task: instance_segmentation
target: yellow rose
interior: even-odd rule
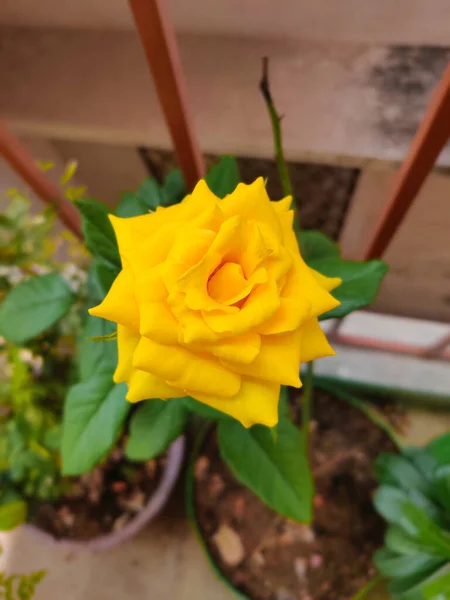
[[[247,427],[257,423],[273,427],[278,421],[277,407],[281,385],[300,387],[299,363],[334,354],[319,325],[318,316],[340,304],[328,292],[340,283],[340,279],[329,279],[310,269],[302,259],[294,232],[290,196],[278,202],[270,202],[263,179],[259,178],[251,185],[239,184],[235,191],[222,200],[216,197],[202,180],[180,204],[146,215],[125,219],[111,216],[122,261],[122,269],[103,302],[89,313],[118,323],[119,360],[114,379],[128,384],[127,398],[131,403],[151,398],[170,398],[188,395],[234,417]]]

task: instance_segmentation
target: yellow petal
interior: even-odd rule
[[[308,319],[311,311],[311,303],[305,296],[300,296],[295,299],[281,297],[280,302],[280,307],[273,317],[265,322],[257,328],[258,333],[266,335],[278,334],[293,331],[299,328],[304,321]]]
[[[140,339],[140,335],[134,331],[118,324],[117,330],[118,340],[118,363],[113,378],[115,383],[128,382],[130,378],[133,369],[132,364],[132,357]]]
[[[301,351],[302,347],[302,331],[297,331],[278,335],[262,336],[261,350],[253,362],[249,364],[236,364],[224,361],[225,366],[232,368],[237,372],[245,376],[263,380],[267,382],[272,382],[284,385],[288,385],[299,388],[301,384],[299,376]]]
[[[243,307],[235,314],[224,314],[208,312],[203,312],[203,316],[207,325],[214,331],[220,333],[230,333],[234,335],[239,335],[247,332],[257,327],[273,316],[280,307],[280,300],[277,288],[275,283],[269,282],[269,283],[260,285],[253,290],[247,299]]]
[[[185,303],[185,295],[180,293],[175,293],[170,295],[169,303],[170,309],[172,313],[177,320],[179,325],[179,341],[188,344],[202,342],[214,342],[220,339],[220,335],[210,329],[206,324],[200,312],[189,309]]]
[[[134,368],[128,384],[128,392],[125,398],[130,402],[135,403],[144,400],[155,398],[163,399],[180,397],[184,396],[184,392],[169,385],[163,380],[151,374]]]
[[[133,367],[154,374],[174,387],[183,389],[189,393],[197,391],[214,394],[223,397],[230,397],[236,394],[240,388],[241,380],[240,376],[224,367],[217,359],[192,352],[181,346],[166,346],[144,337],[142,337],[136,349],[133,359]]]
[[[240,293],[245,286],[247,282],[244,276],[241,265],[229,261],[219,268],[210,279],[208,283],[208,291],[210,296],[219,303],[228,303],[229,299]]]
[[[192,193],[184,198],[181,205],[186,212],[184,214],[185,217],[193,217],[199,214],[199,212],[211,209],[216,205],[220,203],[220,199],[210,190],[205,180],[201,179],[196,185]]]
[[[103,302],[97,306],[88,310],[91,315],[98,316],[125,326],[138,332],[140,323],[139,310],[133,290],[134,286],[134,278],[129,268],[124,268],[116,278]]]
[[[290,211],[293,200],[292,196],[290,195],[278,201],[272,201],[272,206],[273,204],[274,209],[277,213],[281,213]]]
[[[171,312],[166,303],[162,302],[146,302],[140,304],[141,315],[140,330],[141,335],[148,337],[164,344],[178,344],[178,323]]]
[[[277,214],[278,219],[280,224],[283,236],[283,242],[285,247],[296,255],[300,253],[297,239],[295,233],[293,229],[294,211],[291,210],[286,212]]]
[[[342,283],[342,279],[338,277],[328,277],[315,270],[311,268],[310,269],[313,275],[316,280],[325,290],[329,292],[338,287]]]
[[[259,381],[248,378],[244,378],[239,392],[233,399],[223,399],[211,395],[201,394],[191,394],[195,399],[231,416],[241,422],[244,427],[248,428],[255,424],[262,424],[268,427],[272,427],[276,425],[278,421],[278,406],[280,391],[280,385],[269,383],[266,381]]]
[[[320,326],[319,322],[317,318],[312,318],[303,325],[301,329],[302,334],[301,347],[301,362],[308,362],[323,357],[336,355],[334,350],[333,350]]]
[[[261,337],[256,333],[250,332],[241,336],[228,338],[215,343],[205,348],[218,358],[223,359],[232,363],[242,363],[247,364],[253,362],[260,352],[261,344]]]
[[[239,183],[234,192],[223,199],[220,205],[225,217],[239,216],[245,219],[254,220],[265,223],[270,227],[280,240],[282,236],[281,229],[272,203],[268,197],[263,177],[259,177],[250,185]]]
[[[317,317],[326,312],[334,308],[340,304],[317,280],[310,269],[299,255],[294,260],[293,274],[286,279],[286,283],[283,289],[283,296],[294,299],[304,295],[311,303],[311,308],[310,317]]]
[[[208,293],[213,299],[222,304],[232,305],[244,299],[249,295],[256,285],[267,282],[268,276],[266,269],[260,267],[252,274],[248,280],[245,277],[241,265],[233,262],[228,262],[218,269],[208,282]]]

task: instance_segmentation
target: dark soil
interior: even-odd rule
[[[166,460],[164,456],[142,463],[129,462],[124,456],[122,449],[119,445],[104,463],[89,473],[67,482],[67,491],[55,504],[40,504],[31,507],[31,523],[58,538],[81,540],[88,540],[120,529],[143,509],[159,483]]]
[[[214,433],[209,437],[196,464],[195,473],[195,499],[198,522],[209,549],[220,569],[236,588],[256,600],[349,600],[373,575],[372,554],[382,544],[384,524],[372,508],[371,499],[376,485],[372,469],[373,460],[382,451],[391,451],[396,448],[383,432],[358,411],[340,399],[316,390],[314,397],[314,416],[311,439],[311,460],[316,483],[315,510],[314,522],[310,526],[298,524],[280,517],[260,502],[254,494],[239,484],[220,458]]]

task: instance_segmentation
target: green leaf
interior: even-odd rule
[[[120,217],[127,218],[141,215],[156,211],[159,206],[168,207],[181,201],[186,194],[186,187],[183,174],[180,170],[173,170],[167,177],[162,188],[154,178],[145,178],[139,187],[136,191],[123,193],[119,202],[115,210],[115,214]]]
[[[147,208],[147,211],[155,211],[160,206],[164,206],[164,201],[165,197],[161,187],[155,179],[151,178],[147,178],[142,181],[140,186],[135,192],[142,202]]]
[[[388,269],[387,263],[379,260],[365,261],[351,261],[342,259],[338,247],[321,233],[314,231],[300,233],[299,243],[305,260],[308,265],[322,274],[329,277],[338,277],[342,278],[342,284],[330,293],[341,302],[341,305],[321,316],[321,320],[344,317],[351,312],[369,305],[375,298],[382,280]]]
[[[428,445],[426,449],[427,453],[431,455],[436,461],[438,465],[450,465],[450,433],[446,433],[436,438]]]
[[[313,260],[329,259],[333,257],[340,258],[340,251],[337,244],[321,232],[313,230],[301,231],[299,242],[302,255],[305,261],[308,263]]]
[[[379,480],[383,483],[396,486],[407,492],[413,489],[418,490],[426,495],[431,493],[432,488],[431,484],[414,465],[410,460],[403,456],[390,453],[381,453],[377,458],[374,465],[375,474]]]
[[[374,505],[377,511],[389,522],[401,526],[402,522],[404,505],[409,501],[404,491],[388,485],[382,485],[377,491],[374,497]]]
[[[439,467],[436,469],[434,479],[434,485],[437,497],[440,503],[445,510],[447,515],[447,520],[450,515],[450,463]]]
[[[163,453],[173,441],[183,433],[187,418],[187,412],[183,403],[183,398],[175,399],[164,400],[153,399],[143,402],[133,415],[130,424],[130,435],[126,447],[126,455],[130,460],[139,461],[149,460]]]
[[[6,489],[8,490],[0,492],[0,531],[8,531],[21,524],[26,520],[28,510],[27,503],[21,499],[20,495],[12,490]]]
[[[217,196],[222,199],[227,195],[232,193],[234,191],[240,180],[238,166],[235,158],[231,156],[224,156],[220,158],[219,163],[213,166],[209,171],[205,177],[205,181],[212,192]]]
[[[450,559],[450,533],[445,531],[435,524],[421,508],[411,502],[404,504],[402,519],[400,523],[402,527],[410,536],[420,540],[420,542],[426,546],[429,552]]]
[[[88,284],[89,294],[92,305],[93,306],[101,302],[109,291],[120,270],[119,268],[113,268],[101,262],[94,260],[90,266],[88,274]]]
[[[448,600],[450,597],[450,565],[447,565],[438,572],[433,575],[423,586],[423,596],[425,600]]]
[[[126,192],[120,195],[120,200],[115,209],[115,215],[119,217],[124,218],[139,216],[145,214],[149,212],[149,208],[143,199],[135,192]]]
[[[75,298],[68,285],[58,273],[51,273],[46,275],[32,277],[22,282],[12,289],[0,305],[0,335],[16,345],[21,345],[40,334],[61,319],[73,303]]]
[[[129,410],[130,404],[125,400],[126,390],[126,384],[115,385],[112,381],[111,373],[94,374],[90,379],[74,386],[70,389],[65,402],[63,421],[62,452],[63,475],[78,475],[92,469],[107,453],[115,442]]]
[[[181,170],[177,169],[170,172],[167,176],[163,186],[164,200],[164,206],[171,206],[180,202],[186,196],[187,192],[184,176]]]
[[[113,269],[120,269],[121,263],[114,231],[108,216],[110,213],[109,208],[104,204],[94,199],[84,198],[74,201],[82,216],[82,229],[86,245],[93,257]]]
[[[93,375],[106,372],[111,376],[117,364],[118,359],[117,344],[115,341],[103,344],[94,341],[90,338],[97,338],[112,335],[116,332],[116,324],[88,314],[86,317],[84,327],[81,333],[78,345],[77,354],[78,373],[81,380],[89,380]]]
[[[423,576],[431,571],[439,569],[446,562],[445,559],[425,554],[419,553],[415,555],[400,555],[383,548],[374,554],[374,563],[376,567],[384,577],[394,578],[397,577],[408,577],[415,574]]]
[[[312,502],[314,491],[311,473],[307,457],[304,452],[303,432],[299,431],[287,418],[280,418],[277,428],[277,441],[274,441],[271,431],[267,428],[259,425],[246,429],[236,420],[221,420],[218,426],[218,439],[221,456],[241,483],[252,490],[264,503],[284,517],[301,522],[310,522],[312,518]]]

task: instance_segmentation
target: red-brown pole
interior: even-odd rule
[[[205,171],[203,159],[198,146],[192,125],[188,109],[187,96],[174,31],[164,13],[163,0],[129,0],[130,5],[136,25],[155,84],[159,98],[174,145],[178,160],[185,177],[188,188],[192,189],[198,180],[202,178]]]
[[[79,239],[82,239],[82,234],[79,215],[77,211],[64,196],[61,190],[46,177],[44,173],[40,170],[32,156],[16,136],[7,129],[4,123],[0,121],[0,154],[10,166],[30,187],[39,198],[46,203],[53,205],[56,209],[58,216],[71,232],[75,234]]]
[[[400,168],[393,193],[387,204],[380,221],[364,252],[364,259],[366,260],[382,256],[406,214],[427,176],[430,172],[440,153],[450,136],[450,62],[433,96],[430,104],[414,138],[408,155]]]

